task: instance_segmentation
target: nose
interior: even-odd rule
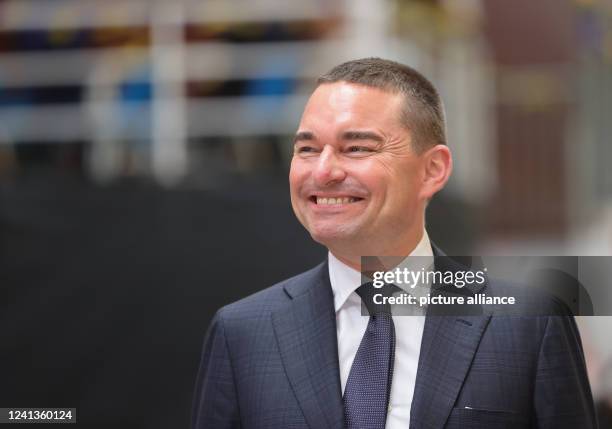
[[[317,186],[328,186],[332,184],[342,182],[346,176],[346,172],[342,165],[341,161],[338,157],[333,147],[325,146],[318,159],[313,174],[314,180]]]

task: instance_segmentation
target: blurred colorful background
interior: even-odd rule
[[[553,255],[612,255],[612,0],[305,0],[298,2],[265,0],[0,0],[0,355],[0,407],[78,407],[77,420],[84,427],[122,423],[145,428],[187,427],[199,350],[206,327],[216,308],[314,265],[325,257],[325,250],[312,242],[290,212],[287,177],[294,131],[316,77],[342,61],[370,55],[393,59],[417,68],[437,85],[445,102],[450,145],[456,161],[451,185],[428,208],[428,229],[433,240],[450,254]],[[593,387],[604,420],[612,409],[612,319],[604,316],[579,319]]]

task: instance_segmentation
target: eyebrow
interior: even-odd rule
[[[342,140],[371,140],[379,143],[383,143],[383,137],[376,133],[368,131],[347,131],[342,134]]]
[[[311,141],[315,139],[313,133],[308,131],[303,131],[296,133],[296,134],[294,138],[294,143],[298,142],[299,141]]]
[[[383,137],[376,133],[368,131],[359,131],[353,130],[344,132],[341,136],[342,140],[346,140],[350,141],[357,140],[371,140],[379,143],[383,143],[384,141]],[[309,131],[302,131],[297,133],[294,137],[294,143],[301,141],[312,141],[316,139],[313,133]]]

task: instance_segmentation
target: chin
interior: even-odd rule
[[[323,227],[310,229],[310,234],[313,240],[329,248],[335,247],[341,243],[349,243],[355,240],[355,234],[351,231],[344,228],[340,228],[336,227]]]

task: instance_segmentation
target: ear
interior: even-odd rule
[[[421,191],[421,195],[425,200],[429,200],[439,191],[444,188],[452,172],[453,165],[451,152],[447,145],[437,145],[422,154],[424,165],[424,173]]]

